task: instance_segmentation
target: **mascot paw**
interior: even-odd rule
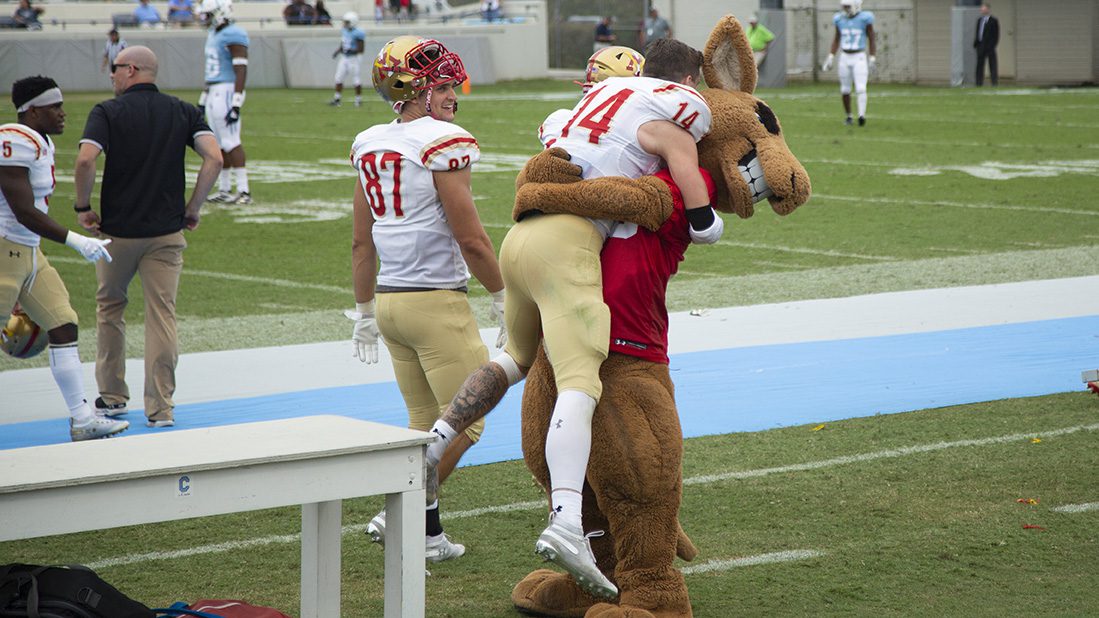
[[[638,608],[614,605],[606,603],[599,603],[588,610],[583,618],[654,618],[654,614],[646,610]]]
[[[564,149],[557,147],[548,149],[531,158],[527,163],[517,180],[517,188],[526,182],[567,184],[582,181],[581,167],[569,162],[570,156]]]
[[[570,576],[547,569],[540,569],[528,575],[516,585],[512,592],[512,600],[516,609],[523,614],[559,618],[583,618],[590,607],[596,604],[597,600],[584,592]]]

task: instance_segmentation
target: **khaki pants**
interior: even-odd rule
[[[603,301],[600,256],[604,239],[589,220],[571,215],[542,215],[525,219],[510,229],[501,245],[499,261],[507,293],[505,320],[509,337],[506,350],[519,365],[529,367],[534,363],[540,337],[544,337],[544,345],[553,368],[558,391],[573,390],[583,392],[598,401],[602,392],[599,370],[608,353],[610,333],[610,313]]]
[[[99,392],[106,403],[126,402],[131,397],[125,379],[125,356],[126,352],[124,311],[128,303],[128,287],[135,274],[140,275],[145,301],[144,394],[145,415],[152,421],[173,419],[176,364],[178,360],[178,343],[175,311],[178,286],[183,263],[183,250],[188,246],[181,231],[172,234],[151,238],[124,238],[105,236],[113,241],[108,247],[114,261],[99,260],[96,265],[98,283],[97,300],[98,347],[96,365],[96,376]]]
[[[77,324],[77,315],[71,306],[68,292],[57,271],[51,266],[40,248],[23,245],[0,237],[0,314],[4,324],[17,301],[27,315],[46,332],[69,323]]]
[[[488,351],[482,341],[465,293],[457,291],[433,290],[421,292],[378,293],[376,297],[377,323],[391,357],[396,379],[409,413],[409,428],[428,432],[445,410],[467,377],[488,361]],[[485,423],[482,418],[464,432],[474,443],[479,440]]]

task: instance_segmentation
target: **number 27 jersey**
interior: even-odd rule
[[[434,183],[433,173],[460,170],[470,166],[479,159],[479,147],[474,137],[457,125],[425,117],[407,123],[395,122],[373,126],[357,135],[351,149],[351,165],[356,169],[375,221],[372,234],[380,262],[378,286],[449,289],[457,289],[468,284],[469,272],[457,242],[449,225]]]
[[[540,128],[540,138],[545,146],[560,146],[569,152],[575,163],[581,166],[584,178],[619,176],[635,178],[655,172],[662,164],[660,157],[646,152],[640,145],[636,134],[643,124],[653,121],[671,121],[689,132],[696,142],[710,132],[711,113],[705,101],[697,91],[685,85],[649,77],[608,78],[584,96],[559,130],[555,125],[565,117],[557,111]]]

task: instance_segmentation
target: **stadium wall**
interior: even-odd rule
[[[487,84],[502,80],[549,76],[544,0],[528,0],[517,6],[513,22],[488,24],[476,19],[453,20],[448,22],[376,25],[364,18],[363,26],[367,33],[364,69],[367,74],[373,53],[392,37],[413,32],[439,39],[462,57],[473,84]],[[338,29],[327,27],[287,27],[279,21],[276,25],[246,21],[259,4],[268,12],[282,5],[267,3],[241,3],[234,8],[251,38],[248,88],[331,88],[336,64],[331,55],[338,43]],[[69,91],[111,91],[109,76],[100,71],[106,27],[97,31],[53,28],[37,32],[7,31],[0,39],[0,83],[8,84],[27,75],[42,74],[51,76]],[[166,90],[203,88],[203,49],[206,32],[199,27],[166,30],[128,29],[121,32],[130,45],[148,45],[160,59],[159,85]],[[109,7],[118,8],[117,4],[102,3],[97,15],[109,15]],[[87,11],[87,2],[77,7]]]

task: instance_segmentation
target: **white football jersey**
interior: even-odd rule
[[[616,77],[607,79],[591,90],[571,111],[571,115],[554,135],[559,112],[554,112],[543,125],[540,136],[543,143],[562,147],[570,153],[573,162],[581,166],[584,178],[595,178],[605,176],[622,176],[634,178],[653,173],[661,167],[661,158],[642,149],[637,138],[638,129],[647,122],[661,120],[674,122],[688,131],[697,142],[710,131],[711,113],[705,101],[697,91],[685,85],[649,77]]]
[[[49,138],[24,125],[16,123],[0,124],[0,166],[28,167],[30,181],[34,197],[34,206],[43,213],[48,213],[48,199],[55,187],[54,166],[54,144]],[[0,192],[0,236],[12,242],[36,248],[40,243],[40,236],[19,223],[2,192]]]
[[[560,109],[551,113],[543,122],[538,131],[538,136],[545,149],[551,148],[559,138],[561,130],[567,122],[571,119],[575,112],[571,109]]]
[[[470,275],[459,246],[448,224],[431,172],[462,170],[479,160],[479,147],[474,137],[456,124],[425,117],[406,123],[397,121],[372,127],[358,134],[352,145],[351,164],[357,171],[374,216],[373,237],[380,261],[377,283],[385,286],[454,289],[467,285]]]

